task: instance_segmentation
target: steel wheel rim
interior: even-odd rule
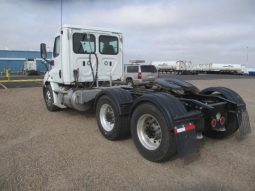
[[[131,81],[128,81],[127,86],[132,87],[132,85],[133,85]]]
[[[156,118],[153,116],[149,114],[145,114],[141,116],[140,116],[138,120],[137,127],[137,134],[141,144],[147,149],[150,150],[155,150],[160,146],[162,138],[162,131],[160,126]]]
[[[50,106],[52,102],[52,97],[49,89],[48,91],[47,89],[46,94],[46,102],[48,106]]]
[[[104,130],[109,132],[110,131],[114,128],[115,120],[114,112],[112,107],[108,104],[103,104],[100,109],[100,121],[102,126]]]

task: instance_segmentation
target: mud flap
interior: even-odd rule
[[[196,131],[195,129],[193,130],[187,131],[175,134],[176,139],[177,151],[177,152],[180,157],[184,157],[189,156],[193,154],[199,153],[199,147],[198,140],[196,138]]]
[[[245,110],[238,112],[237,116],[239,128],[239,134],[241,137],[246,136],[246,135],[251,133],[251,128],[249,118],[248,112]]]

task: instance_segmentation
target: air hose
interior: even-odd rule
[[[92,88],[97,81],[98,79],[98,57],[96,53],[90,53],[89,56],[89,64],[91,69],[93,80],[92,84],[91,84],[90,88]],[[94,74],[94,70],[93,70],[91,58],[91,54],[94,54],[96,59],[96,74]]]

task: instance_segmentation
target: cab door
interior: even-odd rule
[[[98,73],[98,77],[99,81],[109,81],[110,79],[114,80],[121,79],[123,73],[122,54],[122,44],[120,40],[122,36],[115,34],[117,35],[99,35],[99,52],[98,56],[99,62]]]
[[[71,72],[74,71],[79,74],[75,76],[77,77],[77,79],[73,79],[74,81],[83,82],[92,82],[93,80],[93,75],[95,78],[96,68],[96,59],[94,54],[96,51],[96,36],[85,31],[77,31],[73,30],[72,33],[72,43],[71,47],[72,47],[71,53],[72,51],[71,58],[72,68]]]
[[[53,56],[54,66],[53,64],[52,68],[50,72],[50,75],[53,81],[55,82],[62,83],[63,81],[62,69],[61,56],[61,36],[58,36],[55,38],[53,52]]]

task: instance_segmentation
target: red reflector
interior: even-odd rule
[[[186,126],[185,127],[186,131],[189,131],[195,129],[196,126],[192,123],[191,123]]]
[[[138,72],[138,79],[142,79],[142,73],[140,72]]]
[[[180,126],[176,126],[174,129],[174,133],[176,134],[184,132],[190,131],[196,128],[195,124],[191,123],[188,124]]]
[[[225,118],[222,116],[220,119],[220,124],[223,126],[225,123]]]
[[[215,128],[217,124],[217,120],[216,119],[212,119],[211,122],[211,127],[214,128]]]

